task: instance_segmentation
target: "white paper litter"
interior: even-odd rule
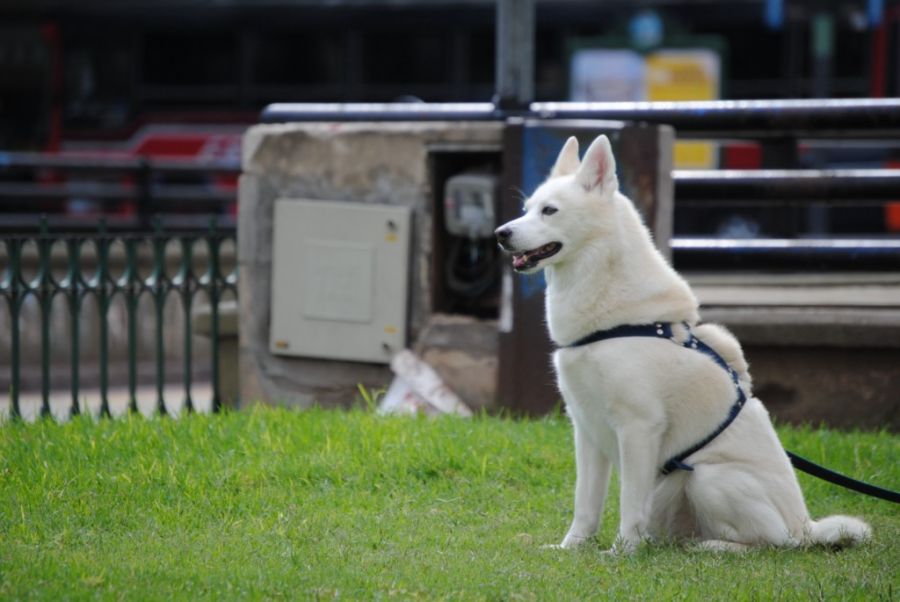
[[[380,414],[400,413],[405,414],[424,413],[428,415],[453,414],[468,417],[472,416],[472,411],[441,379],[433,369],[409,350],[404,349],[395,355],[390,364],[395,377],[378,408]]]

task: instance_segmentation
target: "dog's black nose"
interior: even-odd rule
[[[495,230],[495,234],[499,242],[509,239],[512,234],[512,229],[505,227],[501,227]]]

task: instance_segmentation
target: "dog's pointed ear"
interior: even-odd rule
[[[606,135],[600,135],[595,139],[586,152],[576,175],[576,181],[587,191],[598,190],[603,193],[609,193],[615,191],[618,187],[615,159],[613,155],[610,142]]]
[[[578,157],[579,145],[577,140],[574,136],[570,136],[561,150],[549,176],[551,179],[575,173],[579,166],[579,155]]]

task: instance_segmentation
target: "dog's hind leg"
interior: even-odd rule
[[[756,546],[763,545],[782,547],[792,547],[799,544],[799,540],[793,535],[785,517],[771,498],[772,492],[767,490],[767,483],[765,479],[733,465],[722,464],[718,465],[697,465],[687,483],[686,491],[696,514],[702,538],[720,540]]]
[[[610,474],[611,462],[599,449],[582,427],[578,425],[577,421],[573,421],[576,457],[576,481],[573,522],[559,547],[564,548],[573,548],[593,537],[597,530],[607,495]]]

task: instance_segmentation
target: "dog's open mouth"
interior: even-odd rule
[[[562,244],[558,242],[552,242],[532,250],[512,254],[512,266],[514,270],[518,271],[530,269],[535,266],[542,260],[551,257],[560,251]]]

